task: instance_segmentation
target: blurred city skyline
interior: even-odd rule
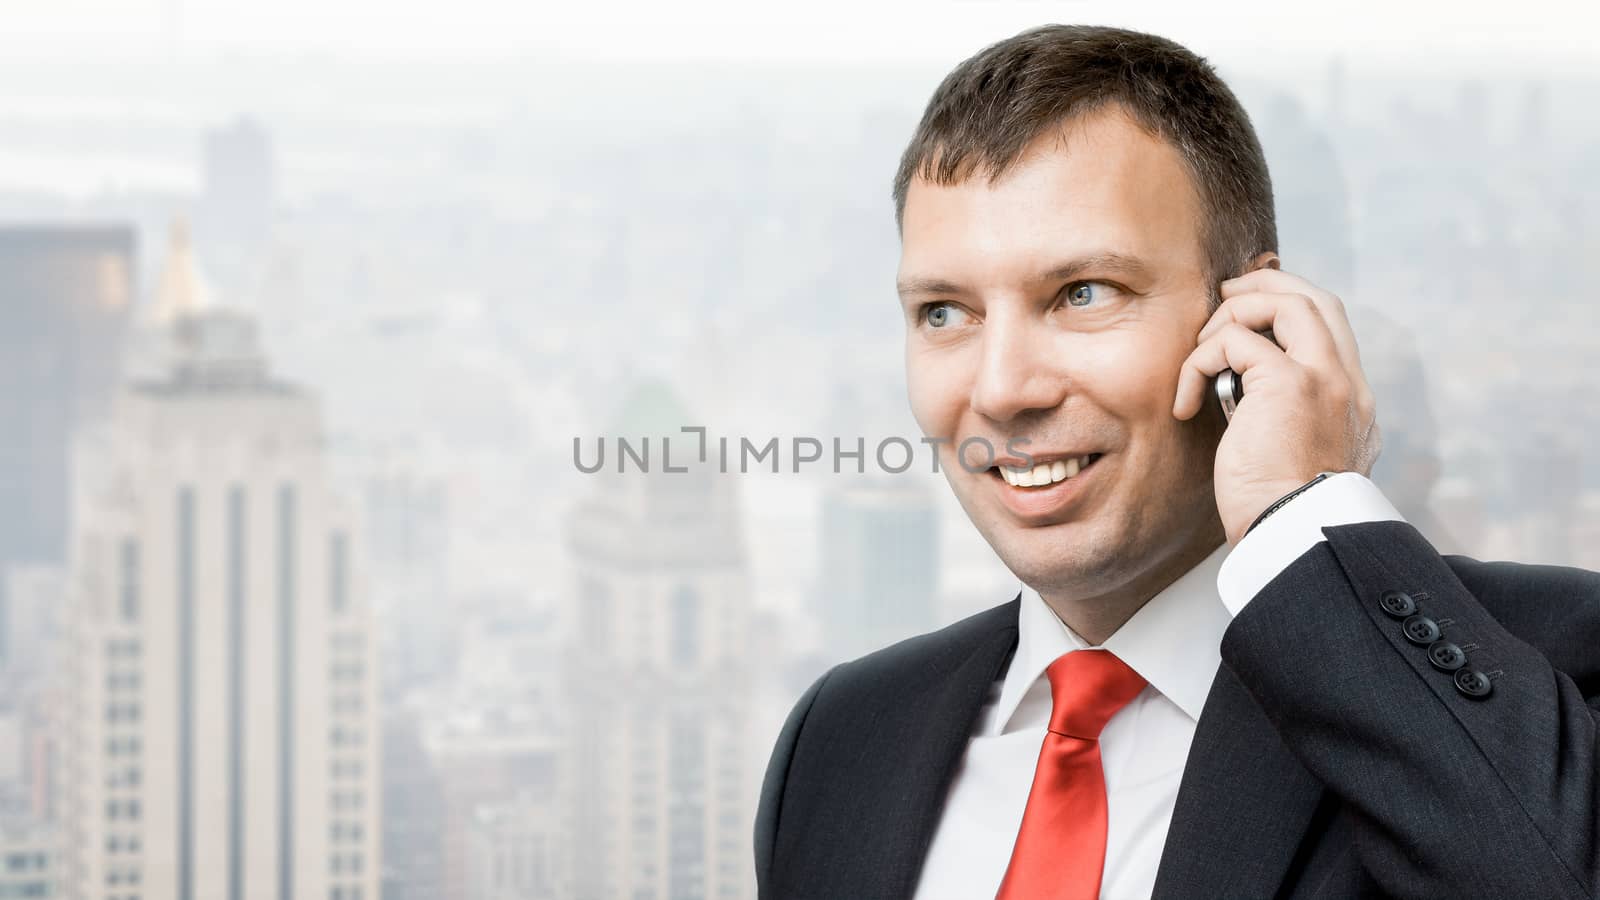
[[[778,726],[797,694],[830,664],[1008,600],[1018,587],[924,464],[894,476],[821,466],[718,478],[584,476],[571,463],[574,437],[662,435],[704,425],[712,437],[917,438],[905,397],[891,174],[931,90],[957,60],[1032,23],[1095,16],[1106,4],[975,1],[942,5],[925,42],[901,25],[931,16],[892,6],[836,36],[817,6],[762,63],[720,60],[710,51],[762,26],[729,6],[691,7],[683,20],[726,12],[724,32],[656,28],[657,63],[636,34],[594,55],[601,30],[584,18],[548,19],[550,44],[589,61],[560,64],[531,38],[510,48],[467,36],[542,22],[418,3],[412,24],[388,34],[365,3],[337,7],[313,40],[307,2],[221,24],[232,4],[78,2],[30,9],[0,46],[32,36],[0,69],[0,316],[6,316],[0,399],[12,425],[1,486],[18,500],[0,532],[0,830],[6,846],[49,855],[52,884],[94,876],[96,847],[73,847],[52,801],[63,747],[84,755],[99,709],[77,709],[74,729],[53,720],[65,637],[140,567],[75,559],[70,534],[168,548],[176,522],[152,494],[149,535],[117,515],[70,509],[69,449],[92,432],[110,457],[138,456],[144,475],[200,484],[201,523],[218,519],[229,483],[208,459],[239,463],[226,414],[172,412],[207,453],[149,457],[98,426],[136,379],[172,375],[159,353],[178,308],[212,322],[192,348],[226,380],[261,368],[304,395],[317,420],[267,435],[305,449],[296,471],[348,511],[350,599],[361,628],[299,636],[345,655],[374,652],[376,672],[332,676],[324,714],[373,721],[329,749],[364,795],[328,841],[346,882],[401,897],[745,897],[753,793]],[[1121,16],[1209,54],[1250,111],[1272,166],[1284,265],[1346,299],[1384,422],[1385,451],[1373,478],[1443,552],[1600,567],[1600,461],[1586,449],[1600,422],[1589,395],[1600,330],[1587,304],[1600,270],[1600,142],[1600,67],[1565,57],[1594,12],[1554,23],[1526,8],[1497,35],[1508,50],[1480,67],[1471,58],[1494,43],[1492,8],[1471,5],[1448,26],[1400,9],[1371,42],[1363,16],[1293,33],[1280,55],[1256,50],[1292,13],[1142,11]],[[153,670],[121,640],[167,647],[133,619],[111,623],[118,734],[171,718],[169,697],[133,697]],[[51,37],[66,14],[101,18],[97,37]],[[146,620],[160,622],[167,582],[144,580]],[[1408,59],[1389,40],[1427,32],[1430,50]],[[264,516],[275,495],[256,485],[239,502]],[[282,553],[260,526],[251,553]],[[804,63],[794,52],[810,43],[832,55]],[[151,786],[117,782],[117,804]],[[432,52],[413,52],[444,15]]]

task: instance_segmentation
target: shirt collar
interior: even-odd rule
[[[1226,543],[1156,595],[1098,647],[1111,651],[1143,677],[1156,690],[1176,704],[1190,719],[1198,721],[1220,661],[1220,642],[1232,616],[1218,594],[1217,575],[1229,549]],[[1092,646],[1063,623],[1033,587],[1021,586],[1018,645],[1006,674],[994,714],[997,731],[1004,731],[1026,691],[1056,658],[1067,652]]]

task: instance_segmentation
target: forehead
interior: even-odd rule
[[[1193,262],[1200,255],[1198,195],[1176,148],[1147,131],[1120,109],[1114,107],[1069,121],[1035,139],[1000,178],[991,183],[979,172],[954,185],[937,185],[916,177],[908,188],[903,216],[901,274],[990,267],[1048,259],[1053,261],[1077,253],[1116,252],[1158,261]]]

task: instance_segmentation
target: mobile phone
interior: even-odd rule
[[[1223,368],[1213,379],[1212,391],[1223,412],[1226,421],[1230,421],[1238,404],[1244,396],[1243,378],[1230,368]],[[1271,329],[1260,333],[1270,341],[1277,342]]]
[[[1231,368],[1223,368],[1213,379],[1213,393],[1222,410],[1226,421],[1230,421],[1239,401],[1243,398],[1244,392],[1242,380]],[[1264,261],[1263,267],[1277,269],[1282,265],[1279,259],[1275,254]],[[1270,340],[1275,340],[1270,330],[1262,333]]]
[[[1238,402],[1244,396],[1242,380],[1231,368],[1224,368],[1213,378],[1213,392],[1220,405],[1226,421],[1230,421]]]

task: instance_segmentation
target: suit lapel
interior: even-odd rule
[[[1225,666],[1218,667],[1191,746],[1151,900],[1173,900],[1196,897],[1275,897],[1322,799],[1324,787],[1292,756],[1244,687]]]
[[[1219,667],[1196,729],[1151,900],[1183,900],[1194,897],[1264,897],[1276,894],[1324,795],[1324,788],[1288,751],[1252,698],[1226,667]],[[950,786],[992,681],[1003,675],[1017,644],[1019,598],[991,611],[965,640],[952,641],[945,652],[929,661],[924,691],[880,710],[860,752],[862,758],[892,758],[902,761],[851,806],[864,821],[857,833],[877,836],[857,859],[835,863],[863,869],[849,883],[876,886],[872,896],[911,897]]]
[[[859,833],[881,836],[881,844],[870,854],[878,871],[872,879],[883,887],[874,897],[912,897],[945,799],[992,681],[1002,676],[1017,643],[1018,598],[993,610],[971,641],[953,642],[948,652],[931,661],[925,692],[883,712],[871,736],[875,747],[862,748],[866,757],[882,751],[902,760],[892,781],[873,792],[879,799],[863,804],[863,810],[893,810],[892,821],[875,822]]]

